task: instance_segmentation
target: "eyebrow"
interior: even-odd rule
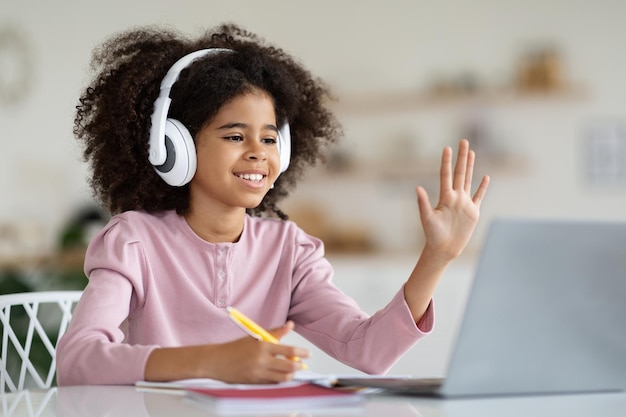
[[[221,130],[236,128],[244,128],[242,129],[248,128],[248,125],[244,123],[238,122],[231,122],[233,123],[228,123],[221,126],[216,129]],[[270,124],[266,124],[263,129],[266,129],[271,130],[277,133],[278,132],[278,128],[274,125]]]

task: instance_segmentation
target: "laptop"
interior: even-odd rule
[[[479,260],[462,321],[448,365],[447,375],[445,379],[377,378],[339,379],[338,384],[382,388],[394,393],[447,397],[552,394],[621,391],[626,390],[626,222],[522,219],[500,218],[492,222]]]

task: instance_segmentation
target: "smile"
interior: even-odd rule
[[[242,179],[254,182],[259,182],[263,180],[265,176],[261,174],[236,174],[236,176]]]

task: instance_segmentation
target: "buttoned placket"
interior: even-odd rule
[[[215,295],[215,304],[217,307],[224,308],[229,304],[230,299],[229,266],[229,260],[231,248],[225,245],[218,245],[216,248],[216,259],[215,266],[216,270]]]

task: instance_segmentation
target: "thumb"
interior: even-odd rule
[[[277,328],[276,328],[269,330],[270,335],[271,334],[279,340],[293,330],[294,326],[294,325],[293,321],[289,320],[283,325]]]
[[[417,198],[418,202],[419,212],[422,223],[424,223],[425,219],[429,217],[432,213],[433,209],[430,203],[428,195],[426,191],[423,187],[419,186],[416,189]]]

